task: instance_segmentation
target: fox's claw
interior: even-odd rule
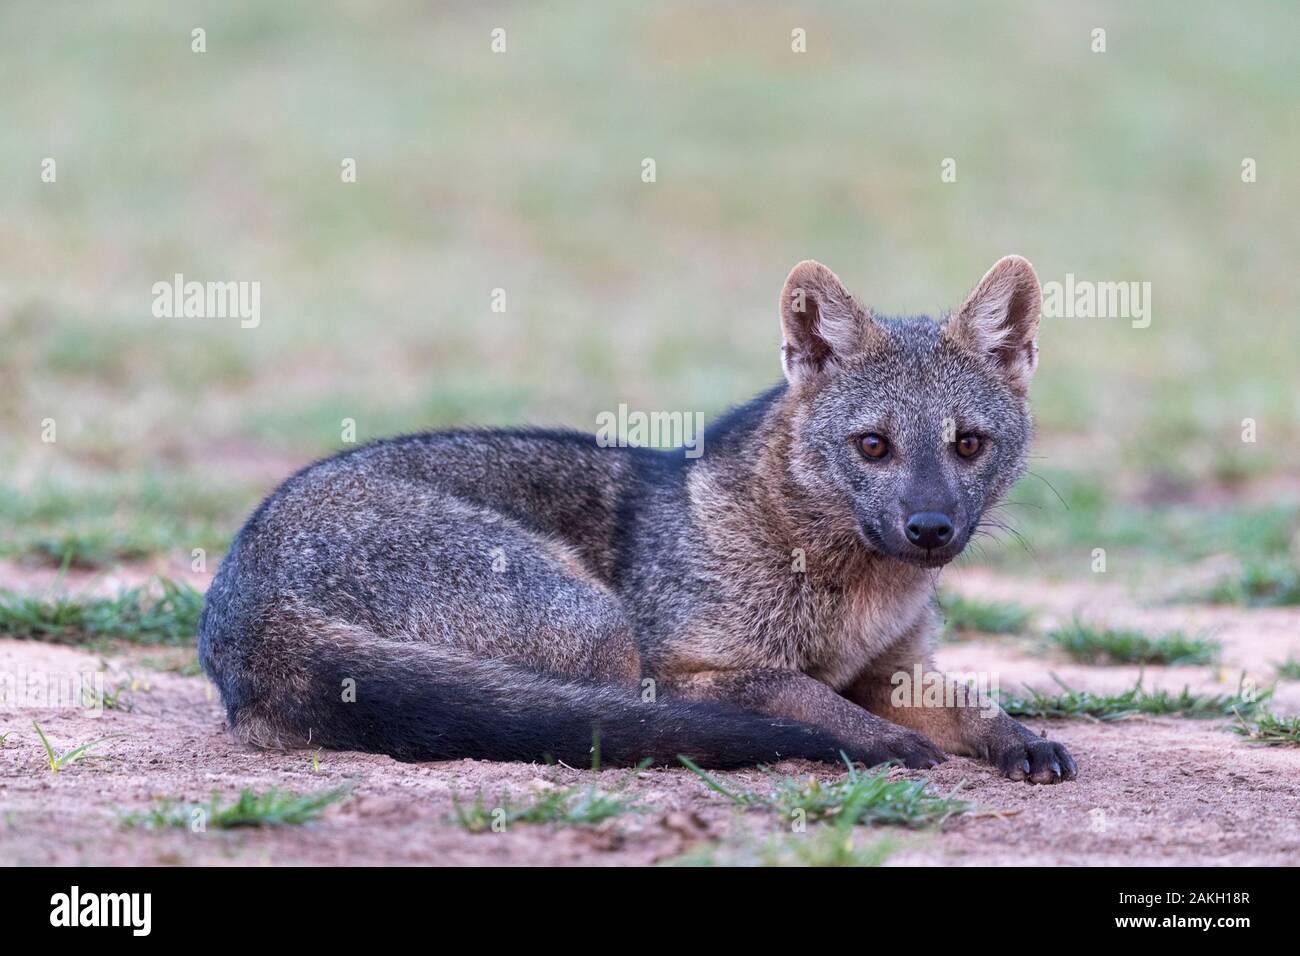
[[[1009,779],[1037,784],[1053,784],[1075,779],[1077,775],[1077,765],[1063,744],[1041,738],[1034,737],[1011,742],[993,756],[991,760]]]

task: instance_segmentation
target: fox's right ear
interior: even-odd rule
[[[783,334],[782,363],[787,380],[794,382],[803,376],[822,371],[836,359],[848,355],[861,345],[871,320],[869,313],[858,304],[831,270],[815,260],[806,260],[796,265],[787,278],[781,294],[780,309]]]

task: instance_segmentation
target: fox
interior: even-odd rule
[[[932,673],[936,576],[959,555],[1025,467],[1033,428],[1027,393],[1037,362],[1041,287],[1029,261],[1008,255],[993,266],[954,313],[887,317],[859,304],[829,268],[810,259],[793,267],[780,293],[782,382],[707,425],[697,457],[671,449],[621,446],[564,429],[455,429],[382,439],[310,464],[272,491],[238,532],[206,595],[199,630],[200,661],[217,688],[233,734],[250,746],[274,749],[313,747],[384,754],[400,761],[483,760],[668,766],[685,757],[706,768],[738,768],[795,759],[928,769],[955,755],[983,760],[1011,780],[1050,785],[1077,778],[1077,764],[1063,744],[1035,734],[987,699],[963,699],[922,706],[893,692],[899,674]]]

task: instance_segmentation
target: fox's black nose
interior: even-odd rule
[[[953,523],[947,515],[936,512],[920,512],[912,515],[906,520],[905,529],[908,540],[918,547],[930,550],[942,547],[952,539],[954,531]]]

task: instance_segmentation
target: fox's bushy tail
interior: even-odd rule
[[[357,628],[333,625],[306,630],[295,628],[292,642],[270,632],[242,654],[204,640],[203,664],[220,688],[233,728],[246,739],[261,746],[309,746],[382,753],[406,761],[470,758],[506,761],[561,761],[574,767],[591,767],[596,740],[601,764],[620,766],[677,764],[679,755],[711,768],[741,767],[793,758],[838,762],[842,753],[858,758],[845,744],[823,730],[800,722],[763,716],[720,705],[665,698],[645,702],[635,689],[554,679],[499,661],[476,659],[454,649],[426,643],[384,640]]]

